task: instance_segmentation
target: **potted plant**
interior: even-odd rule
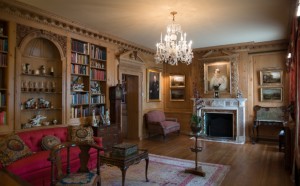
[[[191,120],[190,122],[190,126],[193,133],[199,133],[202,129],[202,118],[196,114],[192,114]]]

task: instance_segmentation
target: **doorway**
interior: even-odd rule
[[[138,84],[139,86],[139,78],[138,76],[126,74],[122,74],[122,78],[123,92],[124,94],[122,100],[122,108],[121,131],[122,137],[126,139],[139,139],[139,95],[138,93],[139,89]]]

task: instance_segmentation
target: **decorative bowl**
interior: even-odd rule
[[[47,126],[51,123],[49,121],[45,121],[41,123],[45,126]]]

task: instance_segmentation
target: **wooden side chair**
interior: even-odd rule
[[[73,142],[66,142],[56,146],[52,148],[50,154],[49,161],[51,161],[51,186],[58,185],[89,185],[101,185],[100,170],[100,151],[103,151],[103,148],[97,145],[93,144]],[[97,165],[96,172],[90,171],[88,167],[89,157],[90,159],[89,151],[96,148],[97,152]],[[79,152],[78,158],[80,159],[80,165],[74,161],[74,153],[76,157]],[[79,170],[76,170],[76,166],[78,168],[79,165]]]

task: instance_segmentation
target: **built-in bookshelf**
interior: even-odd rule
[[[95,110],[95,114],[97,115],[104,114],[105,112],[105,103],[106,95],[105,97],[106,85],[106,58],[107,51],[106,53],[106,48],[92,44],[91,45],[90,57],[91,65],[90,88],[91,92],[90,101],[91,106],[91,110]]]
[[[16,117],[15,126],[15,131],[37,129],[43,127],[55,127],[65,124],[63,96],[64,96],[63,77],[62,73],[64,69],[58,46],[48,39],[33,35],[28,37],[24,43],[16,50],[16,80],[15,119]]]
[[[76,118],[86,117],[89,116],[89,62],[90,64],[89,57],[89,43],[77,40],[72,40],[71,47],[71,119]]]
[[[92,116],[94,111],[96,115],[104,114],[106,108],[105,104],[106,95],[105,97],[106,87],[106,48],[86,42],[74,39],[72,39],[71,44],[71,107],[71,123],[81,122],[80,119],[86,118]]]
[[[7,125],[8,125],[7,118],[7,100],[8,88],[7,84],[8,82],[7,78],[8,68],[8,40],[7,23],[3,21],[0,21],[0,126]]]

